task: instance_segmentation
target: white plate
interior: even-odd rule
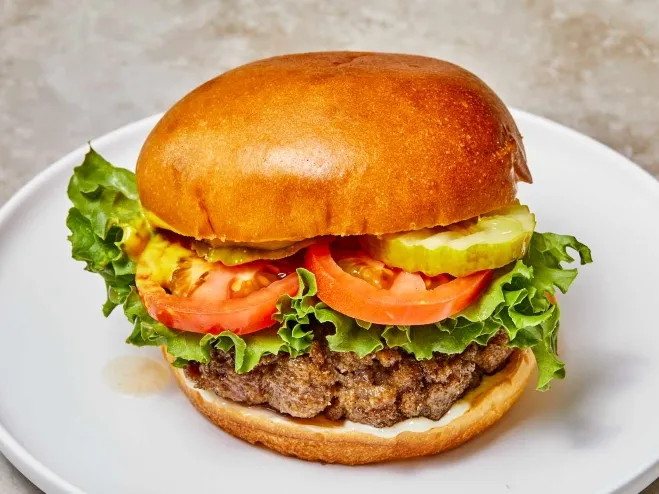
[[[160,358],[156,349],[135,349],[122,343],[131,329],[119,309],[106,321],[99,312],[105,293],[99,276],[83,272],[82,264],[72,260],[64,221],[69,205],[65,192],[71,169],[83,159],[83,147],[48,168],[0,210],[0,297],[1,303],[0,448],[22,472],[48,493],[87,493],[91,494],[191,492],[195,494],[284,488],[289,492],[343,492],[359,487],[374,492],[433,492],[488,493],[637,492],[659,474],[659,423],[657,416],[659,325],[656,314],[659,273],[659,183],[618,154],[584,136],[546,120],[520,112],[514,113],[525,140],[535,185],[521,187],[520,196],[538,216],[538,230],[575,234],[593,249],[595,263],[583,268],[569,295],[562,299],[562,354],[568,365],[568,378],[544,394],[528,389],[513,410],[488,432],[455,451],[436,457],[376,466],[348,467],[314,464],[287,458],[229,437],[202,418],[171,383],[164,392],[147,398],[129,398],[108,389],[101,369],[118,355],[137,354]],[[115,164],[133,167],[140,146],[158,117],[152,117],[114,132],[94,142],[95,148]]]

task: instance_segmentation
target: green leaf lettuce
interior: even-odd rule
[[[68,196],[74,207],[69,210],[66,223],[71,232],[69,237],[72,247],[72,255],[74,259],[86,262],[87,270],[101,275],[105,281],[107,293],[107,299],[103,307],[103,313],[108,316],[116,306],[122,304],[128,296],[134,283],[135,264],[123,250],[124,233],[130,229],[131,225],[142,220],[142,214],[138,199],[134,176],[130,171],[112,166],[91,148],[81,165],[75,168],[67,189]]]

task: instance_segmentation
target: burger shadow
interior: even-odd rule
[[[532,457],[535,440],[541,428],[543,436],[547,435],[564,442],[567,449],[593,449],[600,448],[613,439],[622,431],[622,424],[608,421],[605,415],[597,412],[616,396],[610,390],[621,389],[637,375],[644,363],[636,356],[621,354],[612,354],[590,347],[588,359],[579,360],[578,354],[566,359],[569,363],[569,375],[567,380],[554,383],[550,392],[540,392],[533,389],[537,376],[532,376],[529,384],[518,401],[504,417],[489,429],[470,441],[455,449],[436,456],[398,461],[387,464],[387,471],[404,475],[428,469],[440,469],[470,458],[486,459],[491,454],[505,454],[504,445],[523,443]]]

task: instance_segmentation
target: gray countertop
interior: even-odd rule
[[[265,2],[242,0],[207,2],[200,1],[4,0],[0,9],[0,204],[51,162],[82,143],[132,121],[163,110],[196,85],[225,70],[248,61],[280,53],[337,49],[408,52],[433,56],[459,63],[479,75],[510,105],[553,119],[607,143],[659,178],[659,4],[656,0],[595,0],[397,1]],[[0,492],[8,494],[40,492],[0,456]],[[659,482],[645,492],[659,494]]]

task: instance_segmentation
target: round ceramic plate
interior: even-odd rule
[[[287,492],[343,492],[360,487],[375,492],[434,492],[487,493],[638,492],[659,474],[659,422],[656,418],[659,334],[656,281],[659,277],[659,183],[623,157],[591,139],[549,121],[521,112],[514,112],[526,145],[535,185],[521,186],[520,197],[537,214],[539,231],[573,234],[592,248],[596,263],[583,267],[569,295],[562,298],[562,357],[567,363],[568,377],[544,394],[528,388],[516,406],[493,428],[457,450],[435,457],[372,466],[350,467],[309,463],[285,457],[239,441],[217,429],[196,412],[170,380],[162,392],[142,398],[116,393],[104,378],[104,367],[124,355],[141,355],[161,360],[157,349],[135,349],[123,343],[131,328],[119,309],[106,320],[99,310],[105,297],[101,278],[83,271],[83,264],[71,260],[65,218],[69,205],[65,189],[73,167],[81,162],[86,149],[80,148],[43,172],[0,210],[0,298],[1,302],[0,445],[3,453],[32,481],[49,493],[84,493],[92,494],[189,492],[199,494],[285,487]],[[94,147],[114,164],[132,168],[144,139],[158,116],[127,126],[93,142]]]

